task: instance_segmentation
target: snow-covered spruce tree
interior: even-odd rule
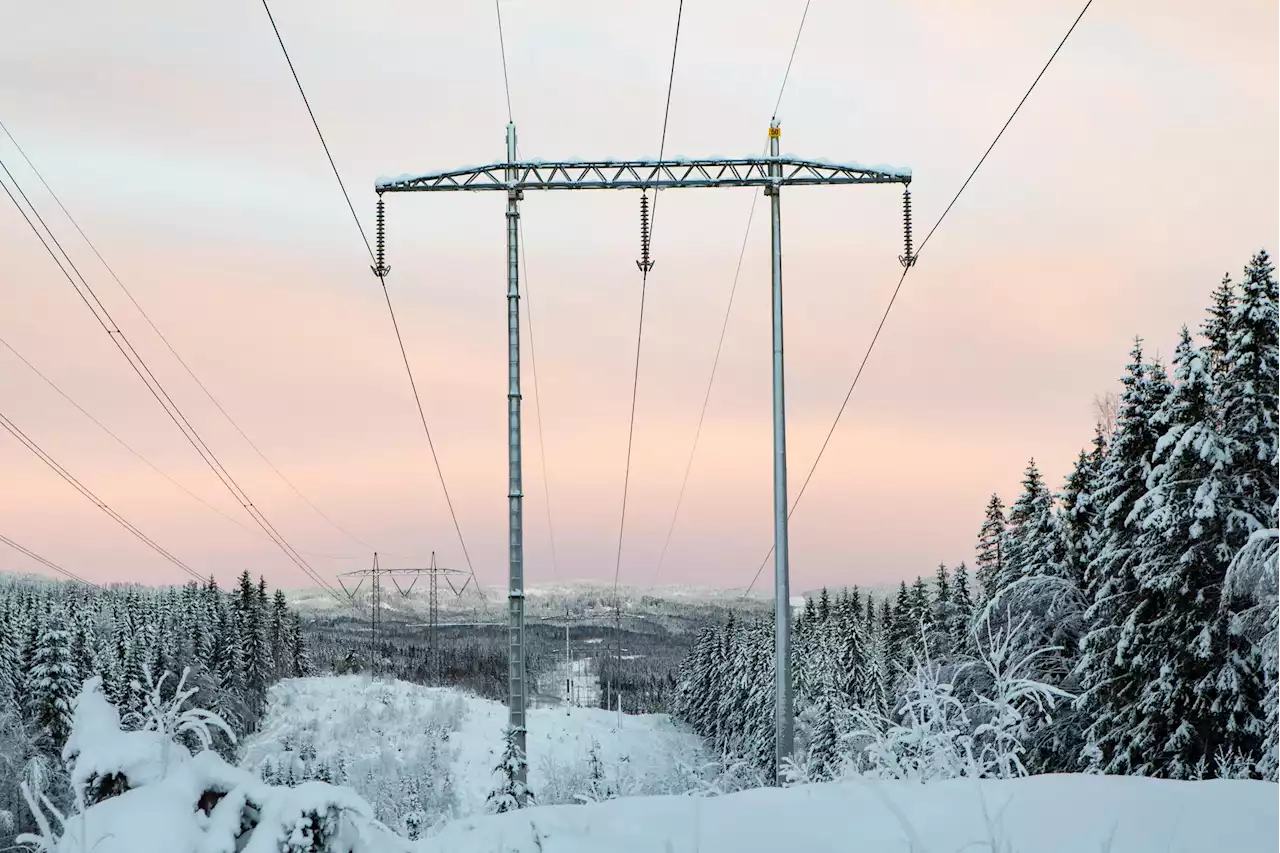
[[[1081,690],[1076,705],[1090,721],[1080,766],[1100,769],[1112,765],[1122,731],[1121,712],[1135,702],[1144,682],[1130,666],[1128,650],[1119,646],[1121,627],[1139,601],[1137,540],[1140,530],[1132,510],[1144,494],[1159,433],[1154,418],[1172,389],[1161,365],[1145,362],[1140,339],[1136,341],[1130,355],[1114,431],[1102,463],[1092,501],[1097,510],[1089,537],[1089,562],[1084,581],[1085,628],[1076,675]]]
[[[949,661],[954,653],[954,638],[957,614],[953,598],[952,579],[945,564],[939,563],[935,576],[931,606],[932,624],[932,634],[929,640],[929,648],[939,661]]]
[[[998,582],[1004,571],[1004,545],[1006,525],[1005,508],[999,496],[993,492],[987,504],[983,523],[979,531],[976,549],[976,575],[979,586],[979,602],[983,604],[995,593],[998,587]]]
[[[829,700],[820,703],[808,751],[808,769],[810,780],[816,782],[830,780],[838,775],[842,759],[836,723],[836,709]]]
[[[1061,573],[1060,542],[1052,497],[1033,458],[1024,473],[1023,491],[1010,510],[1005,537],[1005,549],[1002,568],[996,577],[995,588],[989,598],[993,598],[1015,582],[1023,578],[1038,575],[1053,576]]]
[[[288,675],[292,677],[304,677],[311,674],[313,666],[299,616],[296,612],[289,614],[286,633],[286,639],[288,658],[290,665]]]
[[[534,804],[535,800],[533,792],[518,777],[527,773],[527,758],[517,744],[516,731],[509,727],[504,734],[504,746],[501,760],[494,770],[495,786],[486,799],[486,812],[493,814],[511,811]]]
[[[1106,439],[1103,424],[1096,426],[1091,450],[1081,451],[1073,468],[1066,480],[1062,500],[1060,532],[1062,536],[1064,573],[1077,587],[1084,588],[1090,557],[1090,536],[1095,527],[1095,520],[1098,510],[1093,501],[1093,494],[1097,488],[1102,466],[1106,453]]]
[[[1264,732],[1263,687],[1256,649],[1232,632],[1219,606],[1229,556],[1228,523],[1223,502],[1232,448],[1215,426],[1215,392],[1204,355],[1184,327],[1175,355],[1175,387],[1156,417],[1161,429],[1146,493],[1133,510],[1141,522],[1136,573],[1140,594],[1124,622],[1118,639],[1130,669],[1142,687],[1135,702],[1118,710],[1114,754],[1107,770],[1192,779],[1222,751],[1253,759],[1258,753]]]
[[[1280,469],[1278,465],[1278,389],[1280,385],[1277,340],[1277,280],[1274,266],[1266,252],[1261,250],[1250,260],[1240,287],[1240,296],[1228,322],[1225,352],[1218,389],[1222,432],[1231,449],[1226,477],[1231,504],[1227,520],[1229,542],[1237,551],[1255,530],[1275,527],[1274,512],[1280,493]]]
[[[19,662],[15,628],[11,624],[13,615],[7,606],[0,606],[0,715],[9,712],[16,714],[18,710],[19,682]]]
[[[33,713],[33,720],[38,732],[42,750],[51,755],[59,754],[70,732],[72,713],[72,703],[77,693],[77,677],[70,653],[70,636],[66,627],[64,613],[47,611],[40,625],[33,667],[28,682]]]
[[[954,616],[951,626],[951,646],[953,653],[958,656],[966,654],[970,646],[970,627],[974,612],[974,603],[970,589],[968,569],[965,563],[961,562],[956,568],[952,583],[952,597],[954,609]]]
[[[1273,528],[1256,531],[1232,560],[1224,585],[1224,602],[1235,603],[1231,629],[1253,643],[1259,651],[1266,689],[1264,705],[1267,714],[1265,735],[1256,769],[1261,778],[1280,781],[1280,661],[1280,537],[1280,529]]]
[[[1211,305],[1207,312],[1208,316],[1200,330],[1206,341],[1204,350],[1208,363],[1208,370],[1215,382],[1220,382],[1223,377],[1227,363],[1227,354],[1230,347],[1230,333],[1233,317],[1238,301],[1237,291],[1228,274],[1224,276],[1218,288],[1213,291]]]

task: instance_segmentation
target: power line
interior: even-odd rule
[[[920,253],[946,217],[1010,125],[1091,5],[1093,0],[1087,1],[1063,37],[982,156],[925,237],[914,255],[918,259]],[[815,459],[788,513],[788,519],[794,511],[805,491],[827,447],[872,352],[909,271],[914,265],[904,265],[903,271],[869,344],[857,371]],[[754,576],[744,595],[751,591],[773,552],[772,546]]]
[[[266,517],[252,502],[178,407],[107,310],[31,202],[4,162],[0,159],[0,166],[57,249],[57,254],[2,179],[0,184],[21,215],[75,291],[155,399],[216,476],[271,539],[305,574],[341,602],[340,597],[281,535]],[[59,257],[58,252],[75,274],[74,280]]]
[[[752,224],[756,205],[760,194],[753,193],[745,230],[712,366],[693,442],[671,520],[650,586],[655,583],[665,561],[665,557],[679,516],[704,422],[720,359]],[[792,65],[805,24],[811,0],[807,0],[798,27],[773,112],[775,120],[785,92]],[[766,143],[765,152],[769,149]]]
[[[805,6],[802,15],[780,88],[779,94],[775,104],[772,117],[776,119],[789,77],[800,39],[802,33],[806,22],[811,0],[806,0]]]
[[[0,343],[59,395],[123,448],[191,498],[249,534],[256,536],[264,536],[263,532],[250,527],[203,498],[177,480],[121,438],[82,406],[17,350],[6,339],[0,338]],[[319,553],[298,549],[300,554],[327,559],[351,559],[346,556]]]
[[[370,256],[373,257],[373,251],[342,180],[333,157],[325,140],[283,40],[267,0],[263,0],[263,6],[302,100],[319,138],[334,175],[341,189],[352,217]]]
[[[727,304],[714,359],[691,449],[686,465],[673,515],[650,586],[655,583],[663,565],[682,505],[703,426],[719,362],[744,259],[755,208],[761,194],[752,193],[752,202]]]
[[[624,484],[613,585],[615,604],[620,619],[620,609],[617,596],[629,485],[629,478],[633,441],[645,304],[649,266],[642,266],[642,283],[635,355],[635,359],[629,421],[627,450],[624,472]],[[665,148],[679,37],[684,0],[679,1],[671,62],[658,159],[661,161]],[[655,223],[658,194],[655,190],[654,217]]]
[[[122,447],[185,493],[211,510],[247,532],[254,533],[252,529],[196,494],[153,463],[112,431],[86,410],[4,339],[0,337],[0,343],[56,392]]]
[[[535,405],[535,421],[538,433],[540,466],[542,470],[545,503],[551,550],[553,579],[558,577],[558,563],[550,499],[543,425],[541,415],[543,405],[537,373],[533,316],[527,270],[527,259],[522,219],[518,224],[520,231],[520,247],[521,277],[524,284],[524,304],[529,333],[529,344]]]
[[[464,540],[425,417],[424,411],[406,352],[391,298],[385,280],[385,272],[377,272],[418,411],[447,504],[471,577],[482,597],[483,591],[474,573],[471,559]],[[362,225],[310,104],[267,1],[263,0],[263,5],[276,38],[332,170],[370,259],[377,259]]]
[[[177,351],[170,341],[161,331],[87,235],[4,123],[0,121],[0,127],[18,152],[89,248],[146,322],[185,371],[226,420],[264,462],[294,493],[331,526],[349,538],[369,550],[374,548],[341,526],[304,493],[273,463],[232,417]]]
[[[0,533],[0,541],[32,559],[65,576],[95,589],[101,589],[98,585],[88,581],[32,551],[4,535]]]
[[[504,85],[508,110],[508,119],[509,123],[513,122],[513,113],[512,108],[507,64],[505,52],[505,40],[503,32],[500,4],[500,0],[495,0],[495,10],[497,22],[502,64]]]
[[[0,425],[50,468],[122,527],[164,558],[197,580],[203,581],[203,577],[183,561],[158,544],[108,505],[55,460],[10,420],[4,413],[0,411]]]
[[[535,423],[538,434],[540,464],[544,489],[544,498],[549,534],[553,577],[558,577],[558,560],[550,500],[543,424],[541,416],[543,402],[540,394],[537,369],[533,314],[527,272],[527,255],[522,220],[518,220],[521,279],[524,283],[523,301],[529,330],[529,345],[535,405]],[[502,63],[504,84],[509,122],[513,124],[513,114],[505,49],[505,41],[501,17],[500,0],[495,0],[495,6]]]

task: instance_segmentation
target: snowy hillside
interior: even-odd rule
[[[480,813],[492,785],[508,711],[501,704],[451,690],[353,675],[285,680],[272,688],[262,731],[244,743],[241,766],[277,782],[320,779],[350,786],[373,805],[379,819],[406,832],[414,821],[430,825],[442,819]],[[626,794],[676,793],[691,789],[690,777],[704,762],[699,737],[679,731],[666,715],[623,715],[620,729],[618,714],[591,708],[531,709],[528,742],[531,786],[540,803],[569,802],[590,793],[593,744],[601,780],[595,784]]]
[[[922,785],[904,782],[843,782],[779,789],[757,789],[716,798],[660,797],[619,800],[585,806],[539,807],[480,819],[455,821],[419,846],[422,853],[674,853],[745,853],[789,851],[820,853],[961,853],[968,850],[1013,853],[1272,853],[1277,849],[1278,795],[1273,783],[1243,781],[1180,782],[1131,777],[1052,775],[1013,780],[953,780]]]

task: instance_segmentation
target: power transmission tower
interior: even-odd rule
[[[382,629],[382,578],[389,577],[403,599],[409,598],[419,578],[425,575],[428,579],[428,621],[425,625],[415,624],[406,627],[428,627],[428,652],[427,669],[437,686],[441,683],[442,657],[439,639],[439,580],[442,576],[456,597],[460,596],[467,583],[460,588],[454,585],[452,577],[456,575],[469,575],[468,571],[439,567],[436,562],[435,552],[432,552],[430,565],[425,568],[380,568],[376,552],[372,568],[347,572],[338,576],[339,583],[353,603],[366,578],[371,579],[371,612],[370,616],[371,646],[370,660],[372,673],[377,675],[378,639]],[[343,578],[360,578],[354,589],[348,589]],[[403,578],[410,579],[407,587],[400,585]]]
[[[519,203],[526,190],[648,189],[761,187],[770,196],[772,215],[771,249],[773,328],[772,352],[773,393],[776,635],[775,639],[776,693],[776,766],[779,771],[793,748],[793,709],[789,663],[790,602],[788,562],[784,372],[783,368],[780,195],[782,186],[911,183],[910,171],[837,164],[783,157],[779,153],[780,126],[776,120],[769,125],[770,155],[738,159],[517,162],[515,123],[507,124],[507,160],[501,163],[376,181],[378,197],[387,192],[435,192],[486,191],[506,193],[508,312],[509,595],[508,616],[509,652],[508,690],[509,722],[520,750],[525,752],[527,692],[525,668],[523,544],[518,261]]]

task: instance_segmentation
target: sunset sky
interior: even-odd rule
[[[1182,323],[1199,324],[1211,289],[1260,247],[1278,249],[1277,4],[1272,0],[1098,0],[920,259],[791,526],[793,587],[890,581],[968,559],[989,493],[1013,500],[1027,458],[1035,456],[1055,488],[1092,433],[1094,397],[1116,387],[1134,334],[1167,357]],[[72,2],[12,4],[0,25],[0,117],[155,323],[254,442],[324,512],[395,565],[464,565],[376,279],[259,2]],[[918,241],[935,221],[1080,10],[1077,0],[859,3],[813,0],[779,113],[784,153],[912,167]],[[639,295],[637,193],[528,193],[522,208],[539,393],[525,352],[527,582],[614,576]],[[371,228],[375,177],[503,160],[507,112],[493,3],[274,1],[271,7],[363,222]],[[506,576],[505,224],[501,194],[394,195],[388,198],[390,285],[433,437],[477,575],[494,584]],[[664,192],[654,232],[621,583],[649,584],[675,506],[751,206],[750,190]],[[677,2],[502,2],[512,105],[524,157],[549,159],[657,156]],[[789,451],[793,495],[809,468],[901,271],[900,189],[891,185],[783,190]],[[772,543],[768,214],[759,200],[703,434],[660,583],[745,586]],[[228,515],[253,526],[149,395],[3,193],[0,197],[0,337],[148,460]],[[270,543],[198,503],[119,446],[0,345],[0,411],[117,511],[198,571],[228,581],[244,567],[286,587],[308,582]],[[805,0],[686,2],[665,149],[670,157],[759,154]],[[257,506],[324,577],[369,564],[369,549],[326,523],[266,466],[185,375],[0,132],[0,154],[124,331]],[[0,533],[92,581],[182,582],[184,575],[118,527],[6,433],[0,432]],[[558,564],[551,560],[540,443],[544,445]],[[0,570],[46,571],[5,547]]]

